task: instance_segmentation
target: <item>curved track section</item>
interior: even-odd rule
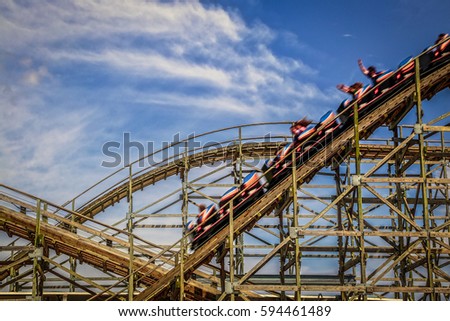
[[[121,182],[114,188],[105,192],[100,196],[90,201],[76,211],[86,216],[92,217],[125,198],[129,195],[129,188],[131,183],[133,192],[141,190],[162,180],[164,180],[171,176],[179,175],[186,161],[190,167],[198,167],[223,161],[236,159],[239,153],[246,157],[271,157],[286,141],[280,141],[277,142],[243,143],[242,145],[235,144],[198,152],[187,156],[178,155],[178,159],[174,161],[162,161],[160,166],[145,171],[132,176],[131,180],[128,178]]]

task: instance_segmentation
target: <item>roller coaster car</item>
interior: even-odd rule
[[[354,100],[348,99],[344,99],[346,100],[343,100],[337,109],[337,113],[342,115],[339,116],[341,123],[345,124],[347,121],[349,117],[350,111],[346,111],[344,110],[349,107]],[[341,112],[345,111],[344,113]]]
[[[407,83],[408,83],[414,79],[415,66],[415,62],[412,57],[408,57],[401,62],[396,71],[388,71],[381,75],[377,79],[377,85],[373,87],[369,85],[363,87],[355,98],[358,104],[359,119],[363,117],[380,104],[391,97]],[[344,100],[338,108],[338,113],[345,112],[340,115],[340,119],[344,127],[346,127],[353,123],[353,108],[346,110],[345,109],[355,101]]]
[[[187,234],[190,242],[191,242],[196,238],[197,234],[197,219],[189,221],[186,225]]]
[[[378,107],[378,106],[392,97],[414,81],[415,69],[415,60],[411,57],[409,57],[400,62],[397,70],[385,81],[386,85],[382,84],[382,88],[375,88],[371,98],[368,94],[368,100],[366,97],[368,108],[361,110],[361,107],[359,113],[361,117]],[[450,55],[449,49],[450,45],[450,39],[434,49],[429,49],[419,57],[419,64],[421,75],[424,76],[435,69],[448,62]]]
[[[330,133],[339,127],[340,123],[336,117],[335,113],[331,110],[330,110],[321,117],[318,124],[315,126],[315,130],[317,131],[319,136]]]
[[[218,220],[216,207],[212,204],[211,204],[200,213],[197,218],[197,234],[201,234],[202,232],[206,231],[211,228],[212,225]]]
[[[437,59],[446,56],[450,54],[450,36],[449,38],[447,34],[446,40],[436,47],[434,51],[433,50],[434,58],[435,59]]]
[[[450,37],[447,37],[445,42],[442,43],[431,51],[431,60],[429,65],[427,69],[431,70],[447,62],[450,58]]]
[[[427,47],[429,48],[425,48],[422,53],[419,57],[419,61],[420,71],[422,72],[428,69],[431,64],[431,63],[434,58],[434,53],[432,49],[431,51],[431,47]]]
[[[353,100],[347,99],[342,102],[338,108],[337,111],[338,114],[341,114],[339,118],[341,123],[344,124],[348,121],[350,116],[353,115],[353,109],[348,109],[342,114],[340,113],[349,107],[352,103],[357,102],[359,108],[364,108],[373,98],[373,92],[371,91],[373,87],[370,85],[365,85],[356,92]]]
[[[211,204],[200,213],[197,216],[197,221],[192,226],[194,232],[192,234],[193,237],[190,239],[191,243],[191,248],[194,250],[200,245],[208,238],[209,232],[216,224],[219,219],[217,210],[214,204]],[[188,231],[190,231],[189,226],[188,227]]]
[[[283,148],[278,151],[273,159],[268,160],[263,164],[262,170],[265,174],[266,181],[271,185],[272,180],[275,174],[281,170],[282,168],[286,167],[290,160],[286,160],[286,157],[290,152],[294,146],[295,142],[291,142],[286,144]]]
[[[369,88],[363,92],[357,98],[358,104],[359,118],[361,118],[378,107],[378,106],[392,97],[406,86],[414,81],[415,67],[415,61],[411,56],[401,61],[396,72],[389,72],[379,77],[376,82],[384,81],[372,90]],[[445,38],[448,39],[435,48],[429,47],[419,56],[419,64],[421,76],[425,76],[429,73],[443,65],[448,63],[450,59],[450,38]],[[354,101],[344,100],[338,108],[338,113],[344,112],[340,117],[341,122],[345,128],[353,123],[353,109],[345,110]]]
[[[269,159],[265,161],[262,167],[262,171],[264,174],[266,181],[269,182],[272,180],[273,174],[273,169],[272,167],[273,163],[273,159]]]
[[[237,187],[233,187],[229,189],[222,195],[222,196],[219,202],[219,208],[223,209],[224,208],[227,206],[228,206],[229,201],[239,194],[239,188]],[[236,205],[238,201],[239,200],[235,199],[233,201],[233,205]]]
[[[412,56],[410,56],[401,61],[396,72],[395,73],[395,81],[398,82],[406,78],[408,78],[415,74],[415,62]]]
[[[274,159],[268,163],[270,166],[268,170],[265,170],[266,174],[266,179],[268,183],[268,189],[277,184],[281,179],[285,177],[288,172],[284,170],[291,165],[291,158],[290,153],[293,149],[296,144],[297,146],[297,141],[294,141],[285,145],[283,148],[278,151]]]
[[[374,96],[381,95],[386,91],[390,89],[395,83],[395,76],[394,78],[395,72],[393,71],[389,70],[384,72],[376,78],[376,82],[375,87],[376,87],[373,92]]]
[[[341,127],[340,123],[336,118],[334,112],[329,111],[320,118],[319,122],[315,125],[309,124],[302,133],[295,138],[293,146],[289,144],[283,149],[281,154],[284,155],[284,161],[282,165],[272,162],[273,165],[270,177],[266,176],[268,183],[268,189],[270,189],[283,179],[290,174],[289,168],[292,166],[292,158],[287,156],[293,147],[295,150],[296,165],[300,165],[309,159],[314,153],[322,148],[325,142],[330,136],[329,134]]]
[[[264,190],[262,185],[260,181],[260,175],[255,171],[250,172],[244,179],[242,185],[240,186],[241,196],[241,201],[239,205],[239,210],[242,211],[246,209],[249,204],[256,198],[260,197],[264,194]]]
[[[296,146],[297,146],[306,140],[314,134],[318,128],[317,125],[316,125],[311,124],[307,126],[305,130],[296,137],[294,142]]]
[[[293,142],[288,144],[281,150],[277,153],[277,157],[272,162],[271,174],[270,181],[266,175],[266,178],[269,183],[268,186],[269,189],[278,183],[290,173],[287,168],[291,167],[292,163],[292,156],[289,155],[295,147],[296,159],[301,152],[303,147],[302,143],[304,142],[316,132],[317,126],[310,124],[306,128],[302,133],[295,137]]]
[[[297,138],[296,143],[296,159],[298,159],[298,157],[303,151],[307,150],[313,145],[317,138],[319,134],[313,139],[309,138],[316,133],[318,129],[321,125],[320,121],[317,125],[309,124],[306,128]]]
[[[225,192],[222,196],[219,202],[219,210],[217,211],[214,205],[210,205],[203,211],[198,215],[196,232],[194,234],[194,238],[191,242],[191,249],[195,250],[199,247],[205,242],[221,228],[227,223],[225,217],[228,217],[229,211],[229,203],[233,198],[233,208],[239,201],[239,197],[235,198],[239,194],[240,190],[238,187],[232,187]]]
[[[293,142],[286,144],[283,148],[279,150],[274,160],[273,161],[273,167],[277,169],[281,167],[285,166],[286,157],[287,157],[294,146],[294,142]]]
[[[197,230],[195,234],[195,238],[191,241],[191,247],[193,251],[199,247],[211,237],[228,224],[230,209],[230,202],[232,199],[233,209],[233,218],[237,218],[254,200],[264,194],[263,186],[260,182],[260,176],[254,171],[253,171],[245,177],[240,187],[232,187],[223,194],[219,203],[220,208],[217,212],[215,205],[210,205],[198,215],[197,226]]]
[[[254,193],[255,193],[257,189],[261,186],[260,182],[260,178],[256,171],[253,171],[250,173],[245,177],[241,186],[241,196],[244,197],[250,196]]]
[[[237,217],[241,212],[245,210],[250,203],[256,198],[264,194],[263,186],[260,182],[260,177],[255,171],[251,171],[244,179],[242,184],[238,188],[234,187],[227,191],[222,197],[219,203],[220,208],[219,213],[219,220],[221,220],[229,215],[230,211],[230,203],[231,199],[233,199],[232,203],[233,207],[233,217]]]
[[[332,134],[335,130],[339,130],[342,126],[340,122],[337,118],[334,112],[330,110],[323,115],[319,120],[319,122],[315,125],[314,130],[315,136],[308,139],[310,135],[304,138],[297,149],[296,160],[296,165],[299,166],[304,163],[318,151],[322,149],[325,145],[333,139],[333,135]]]
[[[436,47],[432,49],[432,46],[426,48],[419,57],[419,61],[420,71],[423,72],[432,69],[440,64],[449,58],[450,54],[450,39],[448,36],[446,40]]]

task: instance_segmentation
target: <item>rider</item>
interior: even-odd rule
[[[450,38],[448,34],[442,33],[441,33],[435,43],[435,45],[439,44],[441,44],[434,49],[434,54],[436,58],[442,56],[443,52],[449,49],[450,42]]]
[[[375,67],[373,66],[371,66],[367,68],[364,66],[361,59],[358,59],[358,64],[361,70],[366,76],[372,80],[373,84],[373,85],[377,85],[378,82],[380,82],[380,76],[384,75],[387,72],[385,71],[377,71]]]
[[[357,82],[349,86],[347,86],[343,84],[339,84],[335,87],[338,87],[336,88],[346,93],[351,94],[353,99],[355,99],[359,90],[363,87],[363,84],[361,82]]]
[[[293,140],[295,141],[299,135],[303,132],[312,121],[305,117],[293,123],[290,129],[293,136]]]

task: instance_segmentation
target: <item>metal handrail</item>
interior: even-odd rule
[[[108,180],[121,174],[127,174],[123,171],[128,171],[133,165],[138,164],[144,160],[155,156],[171,148],[179,146],[180,149],[186,147],[183,145],[192,140],[218,133],[233,130],[259,126],[292,124],[292,122],[286,121],[281,121],[279,122],[265,122],[241,125],[228,127],[207,132],[198,135],[192,136],[159,149],[124,166],[108,175],[63,204],[62,207],[66,207],[71,204],[74,204],[76,200],[87,194],[87,193]],[[172,155],[154,164],[152,164],[134,173],[132,178],[140,174],[158,167],[158,166],[167,164],[172,160],[178,159],[185,154],[183,152],[178,154]],[[103,195],[112,190],[116,187],[128,181],[130,176],[123,178],[111,185],[106,189],[100,192],[96,195],[92,197],[82,205],[78,204],[77,207],[79,209]],[[256,139],[263,140],[268,138],[265,136],[258,137],[254,136],[252,137],[247,137],[242,139],[243,141],[258,140]],[[224,145],[237,141],[237,138],[233,139],[229,139],[216,143]],[[191,150],[190,154],[203,148],[210,148],[213,146],[209,145]],[[277,135],[271,138],[282,138],[286,139],[287,136]]]

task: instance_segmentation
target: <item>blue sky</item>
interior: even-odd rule
[[[440,32],[450,32],[449,16],[450,1],[300,1],[251,0],[207,1],[90,1],[25,1],[1,0],[0,9],[0,181],[57,202],[67,200],[111,171],[100,166],[105,157],[102,153],[102,145],[109,141],[122,141],[123,133],[128,132],[134,140],[145,142],[170,140],[178,131],[182,136],[250,122],[295,120],[304,116],[317,119],[327,110],[335,108],[346,96],[336,90],[335,84],[367,81],[360,72],[356,62],[358,58],[381,69],[394,68],[406,56],[417,54],[433,43]],[[448,110],[449,91],[437,96],[429,105],[428,118]]]

